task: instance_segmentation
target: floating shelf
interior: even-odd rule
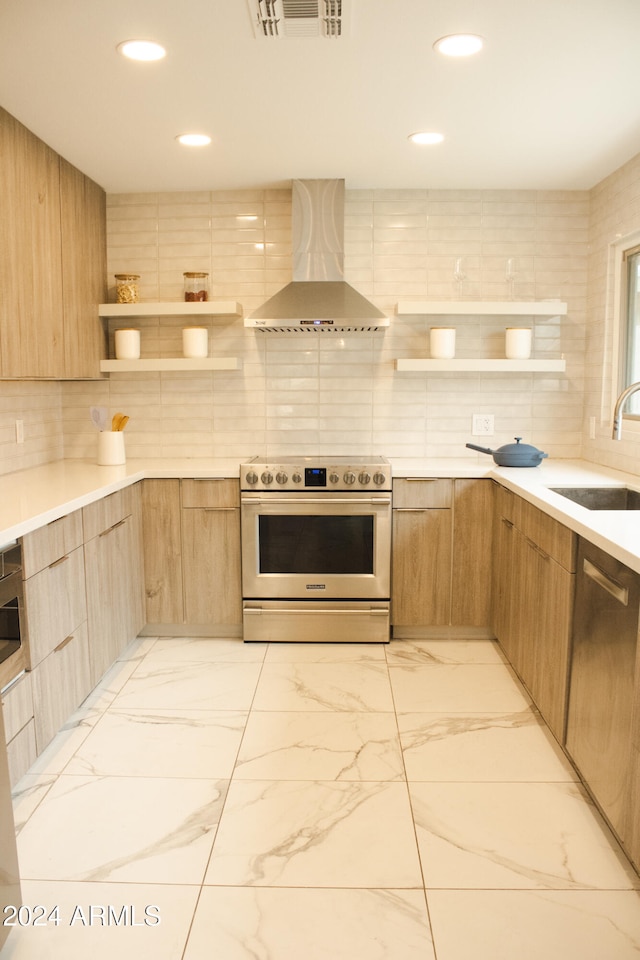
[[[235,301],[202,301],[193,302],[177,301],[175,302],[141,302],[128,304],[116,303],[99,305],[99,315],[103,317],[122,317],[189,316],[228,316],[243,317],[243,306]]]
[[[217,358],[180,358],[124,360],[104,360],[100,362],[100,371],[105,373],[116,372],[199,371],[224,370],[238,370],[242,368],[242,360],[235,357],[221,357]]]
[[[446,371],[467,372],[566,372],[566,361],[562,359],[538,359],[522,360],[500,359],[431,359],[430,358],[396,359],[395,368],[399,371],[423,371],[442,372]]]
[[[567,303],[555,300],[546,301],[398,301],[397,306],[397,315],[480,315],[503,316],[558,316],[567,314]]]

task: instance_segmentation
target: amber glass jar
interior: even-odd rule
[[[209,274],[205,272],[184,272],[184,296],[186,302],[202,302],[208,300],[208,280]]]

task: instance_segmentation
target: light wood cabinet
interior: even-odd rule
[[[184,622],[184,605],[183,600],[180,481],[168,479],[150,480],[143,481],[142,498],[146,617],[147,624],[180,624]]]
[[[83,508],[83,523],[85,535],[85,571],[87,594],[89,654],[91,682],[94,686],[131,640],[137,636],[145,623],[144,604],[144,586],[140,483]]]
[[[182,544],[185,622],[189,624],[212,624],[215,628],[238,627],[242,622],[239,488],[238,481],[229,479],[182,480]]]
[[[493,484],[489,479],[402,479],[393,480],[392,621],[395,635],[400,635],[403,629],[439,626],[488,629],[490,621]]]
[[[405,627],[448,625],[451,605],[451,510],[449,506],[431,507],[419,506],[421,502],[431,500],[429,487],[401,488],[402,492],[397,498],[394,480],[393,539],[391,605],[391,618],[395,630]],[[433,488],[433,499],[437,499],[437,489]],[[443,482],[450,487],[450,481]],[[416,505],[408,506],[411,501]]]
[[[569,659],[575,578],[576,537],[570,530],[526,501],[498,486],[494,523],[495,543],[493,573],[493,623],[494,631],[508,659],[529,691],[540,712],[559,741],[564,743],[567,705]]]
[[[150,629],[155,625],[185,624],[200,631],[204,626],[213,636],[230,628],[239,628],[242,622],[239,487],[237,479],[186,479],[180,480],[163,480],[144,481],[143,502],[145,565],[146,618]]]
[[[26,631],[25,639],[30,667],[34,667],[46,657],[87,619],[82,538],[82,516],[79,510],[23,536],[21,540],[24,582],[24,600]]]
[[[107,354],[106,324],[99,315],[99,305],[106,297],[106,195],[104,190],[65,160],[60,157],[60,190],[62,258],[62,295],[64,346],[64,378],[100,377],[100,362]]]
[[[26,637],[30,665],[29,686],[23,692],[21,683],[8,692],[13,706],[23,707],[18,721],[21,726],[9,747],[12,774],[25,772],[24,762],[30,763],[47,745],[67,718],[79,705],[91,690],[87,644],[87,615],[81,511],[77,511],[27,534],[22,540]],[[25,692],[34,695],[25,700]]]
[[[456,479],[454,483],[453,506],[453,549],[451,603],[451,625],[458,626],[489,627],[491,611],[491,565],[493,542],[493,481],[486,479]]]
[[[2,709],[9,766],[10,782],[13,787],[35,761],[37,756],[35,737],[34,708],[31,672],[26,672],[2,692]]]
[[[0,194],[4,200],[0,232],[0,374],[9,377],[56,377],[64,367],[61,253],[59,156],[5,111],[0,111]]]
[[[99,377],[99,361],[105,354],[105,338],[97,306],[105,299],[106,237],[105,192],[73,167],[4,110],[0,110],[0,194],[4,200],[0,224],[0,376],[7,378],[36,378]]]
[[[33,686],[36,746],[38,754],[48,745],[67,719],[90,692],[94,685],[91,680],[87,631],[87,624],[85,621],[32,670],[32,682]]]
[[[24,597],[30,666],[34,667],[46,657],[82,623],[86,621],[87,615],[84,569],[84,552],[81,546],[54,561],[42,570],[24,582]]]

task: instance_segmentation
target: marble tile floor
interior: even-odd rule
[[[606,960],[640,960],[640,882],[494,643],[486,641],[395,641],[388,645],[243,644],[237,640],[145,638],[132,645],[16,787],[15,810],[25,907],[3,950],[1,960],[301,960]]]

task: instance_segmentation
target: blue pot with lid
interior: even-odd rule
[[[515,443],[506,444],[495,450],[479,446],[468,442],[465,447],[493,456],[494,461],[497,465],[507,467],[537,467],[548,454],[541,451],[534,446],[526,443],[521,443],[522,437],[515,437]]]

